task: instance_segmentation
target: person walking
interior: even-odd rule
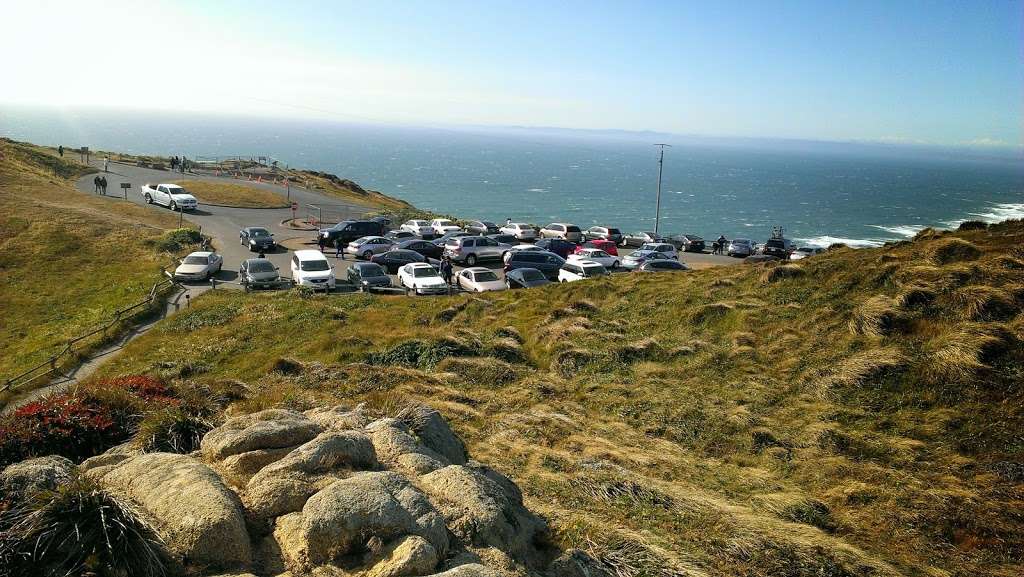
[[[326,245],[326,240],[323,234],[318,234],[318,236],[317,243],[320,251],[323,252],[324,249]]]
[[[58,149],[58,153],[60,157],[63,157],[64,155],[64,147],[61,145],[59,145]]]
[[[100,191],[100,178],[98,175],[94,177],[94,193],[99,193]]]
[[[105,173],[109,172],[109,157],[105,157],[104,159],[103,166],[103,172]]]
[[[107,180],[105,176],[101,176],[100,179],[100,185],[102,193],[105,196],[107,193],[107,184],[108,184]]]
[[[339,259],[344,260],[344,253],[342,249],[342,243],[338,242],[335,243],[336,253],[336,258]]]
[[[450,256],[445,255],[440,264],[440,272],[443,279],[448,287],[450,294],[451,292],[451,287],[453,272],[453,268]]]

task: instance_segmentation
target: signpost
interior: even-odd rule
[[[126,182],[122,182],[121,184],[120,182],[120,187],[123,191],[124,196],[124,200],[127,200],[127,191],[132,187],[131,183]]]
[[[291,204],[291,210],[293,215],[291,220],[295,220],[296,216],[296,212],[298,207],[298,203],[293,201]]]

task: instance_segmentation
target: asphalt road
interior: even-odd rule
[[[260,209],[213,206],[200,203],[196,210],[183,212],[182,218],[201,227],[202,232],[214,238],[214,247],[224,258],[223,270],[215,278],[226,288],[238,288],[237,271],[242,261],[256,256],[238,241],[238,232],[246,226],[262,226],[274,233],[275,239],[291,248],[315,248],[316,231],[297,230],[280,224],[293,216],[290,209]],[[126,201],[138,204],[146,204],[140,193],[140,186],[146,183],[155,184],[183,179],[180,173],[142,168],[111,162],[108,176],[108,194],[112,203],[124,202],[120,182],[132,183]],[[345,218],[356,218],[367,213],[366,207],[308,190],[292,188],[291,199],[299,203],[298,215],[304,214],[306,205],[315,204],[331,205],[342,211]],[[741,259],[703,253],[685,253],[680,258],[694,269],[741,263]],[[283,277],[290,274],[290,250],[280,246],[265,256],[279,267]],[[324,251],[330,261],[338,260],[335,268],[337,278],[345,278],[345,270],[353,260],[351,256],[346,259],[336,259],[333,248]],[[230,178],[191,174],[183,176],[185,180],[239,182]],[[93,194],[93,175],[87,175],[76,181],[77,189]],[[210,288],[209,283],[195,283],[188,287],[188,295],[192,297]],[[245,184],[282,193],[282,187],[266,183],[246,182]],[[500,262],[479,264],[491,268],[503,279]],[[620,257],[630,253],[632,249],[619,249]],[[170,210],[153,203],[151,210]],[[102,161],[93,160],[92,164],[102,170]],[[392,275],[393,284],[397,287],[397,277]]]

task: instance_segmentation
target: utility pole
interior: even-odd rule
[[[653,145],[660,147],[658,166],[657,198],[656,203],[656,218],[654,232],[656,237],[658,237],[660,221],[660,205],[661,197],[662,179],[663,167],[664,151],[665,147],[671,147],[671,145],[662,143],[658,143]]]

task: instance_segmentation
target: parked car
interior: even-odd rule
[[[270,251],[274,249],[276,245],[273,234],[269,232],[266,228],[258,227],[247,227],[242,229],[239,233],[240,242],[243,246],[247,246],[249,250],[253,252],[264,251]]]
[[[645,243],[638,248],[638,251],[654,251],[663,253],[673,259],[678,259],[678,252],[672,244],[663,242],[653,242],[651,243]]]
[[[392,223],[391,219],[389,217],[380,215],[369,218],[369,220],[379,223],[383,226],[385,230],[389,230]]]
[[[623,235],[619,229],[613,227],[601,226],[593,226],[583,232],[584,240],[601,240],[610,241],[617,244],[621,243],[623,239]]]
[[[243,261],[240,266],[238,279],[241,283],[251,288],[273,288],[280,282],[279,268],[266,258],[255,258]]]
[[[782,238],[770,238],[765,242],[762,250],[762,254],[779,258],[783,260],[787,260],[794,249],[792,243],[786,239]]]
[[[394,274],[403,266],[410,263],[428,263],[428,258],[422,254],[413,250],[401,249],[394,249],[384,253],[375,255],[371,257],[370,262],[377,264],[386,269],[389,273]]]
[[[540,252],[550,252],[533,244],[523,244],[514,245],[508,248],[503,255],[503,260],[507,262],[511,254],[515,252],[525,251]]]
[[[513,235],[517,240],[526,241],[534,240],[538,237],[536,231],[533,226],[525,223],[509,223],[499,229],[501,233]]]
[[[589,248],[569,256],[566,262],[594,261],[607,268],[616,269],[620,266],[620,259],[602,250]]]
[[[628,234],[625,234],[620,245],[626,247],[639,247],[646,243],[655,242],[662,242],[663,238],[653,232],[645,232],[641,231]]]
[[[433,228],[430,222],[425,220],[409,220],[402,224],[400,228],[401,229],[423,238],[433,237],[435,233]]]
[[[655,260],[675,260],[662,252],[643,250],[638,250],[622,258],[621,266],[629,270],[635,270],[648,262]]]
[[[578,246],[576,243],[559,238],[544,238],[536,241],[535,246],[556,254],[563,258],[567,258],[571,254],[575,252]]]
[[[534,268],[519,268],[505,273],[505,284],[508,289],[523,288],[531,288],[551,284],[551,282],[541,271]]]
[[[471,234],[461,230],[457,230],[446,233],[430,241],[443,249],[443,248],[447,243],[450,239],[455,238],[468,236],[472,236]]]
[[[222,269],[223,263],[223,258],[214,252],[201,252],[192,252],[184,258],[174,272],[174,279],[185,281],[207,280]]]
[[[374,255],[386,252],[394,246],[394,241],[381,236],[367,236],[355,240],[349,243],[344,249],[344,253],[368,260]]]
[[[430,241],[417,239],[403,241],[396,244],[393,248],[397,249],[410,250],[417,252],[428,258],[440,259],[444,251],[444,246],[439,246]]]
[[[735,256],[740,257],[746,257],[755,254],[755,250],[754,243],[748,239],[734,239],[728,243],[726,250],[726,254],[731,257]]]
[[[146,203],[151,204],[155,203],[166,206],[173,211],[184,210],[194,210],[197,206],[197,201],[195,197],[187,192],[183,187],[175,184],[159,184],[155,186],[150,184],[144,184],[141,188],[141,193]]]
[[[386,238],[393,240],[397,242],[412,239],[416,239],[420,237],[406,230],[397,229],[389,231],[383,236]]]
[[[499,233],[497,234],[489,234],[485,236],[500,243],[513,245],[517,243],[518,239],[512,234]]]
[[[509,253],[508,257],[505,261],[503,270],[507,273],[514,270],[522,268],[533,268],[538,270],[544,274],[548,279],[553,279],[557,278],[558,272],[566,261],[557,255],[544,251],[515,251]]]
[[[307,286],[317,290],[323,290],[328,291],[334,289],[336,285],[336,281],[333,268],[322,252],[318,250],[300,250],[294,252],[291,262],[291,273],[293,286]]]
[[[473,267],[478,262],[486,260],[501,260],[503,256],[511,247],[510,245],[502,244],[482,236],[464,236],[450,239],[445,246],[445,255],[449,256],[453,262],[464,262],[468,266]]]
[[[328,228],[320,230],[320,237],[324,239],[326,245],[333,246],[344,246],[353,241],[368,236],[382,236],[386,232],[385,227],[381,223],[369,220],[358,220],[354,221],[342,221]]]
[[[689,270],[689,266],[684,263],[675,260],[667,259],[648,260],[637,268],[637,270],[643,272],[657,272],[680,271],[684,271]]]
[[[581,242],[583,239],[582,231],[578,226],[567,223],[550,223],[539,231],[540,238],[557,238],[573,242]]]
[[[346,271],[346,275],[348,282],[362,291],[367,291],[373,288],[383,288],[392,286],[392,281],[383,267],[379,264],[371,262],[360,262],[349,266]]]
[[[559,282],[572,282],[607,275],[608,273],[605,267],[596,262],[587,260],[576,260],[578,261],[567,262],[562,266],[558,274],[558,278]]]
[[[489,221],[471,221],[465,228],[466,231],[473,234],[482,235],[496,234],[500,231],[497,225]]]
[[[826,249],[818,247],[802,247],[798,248],[790,254],[790,260],[800,260],[812,256],[823,253]]]
[[[451,220],[447,219],[435,219],[430,223],[435,235],[444,235],[450,232],[463,230]]]
[[[574,252],[579,252],[584,249],[593,248],[603,250],[609,254],[615,256],[619,256],[617,248],[617,243],[613,241],[600,239],[596,239],[594,240],[586,241],[575,248]]]
[[[685,252],[702,252],[706,249],[706,244],[703,238],[696,235],[688,234],[679,234],[669,236],[666,240],[679,250]]]
[[[399,285],[406,288],[406,293],[421,294],[441,294],[449,292],[449,287],[432,265],[424,263],[411,263],[403,266],[399,269],[398,276]]]
[[[464,290],[470,292],[478,292],[499,291],[507,289],[505,285],[492,270],[482,267],[471,267],[459,271],[455,276],[455,281],[457,285]]]

